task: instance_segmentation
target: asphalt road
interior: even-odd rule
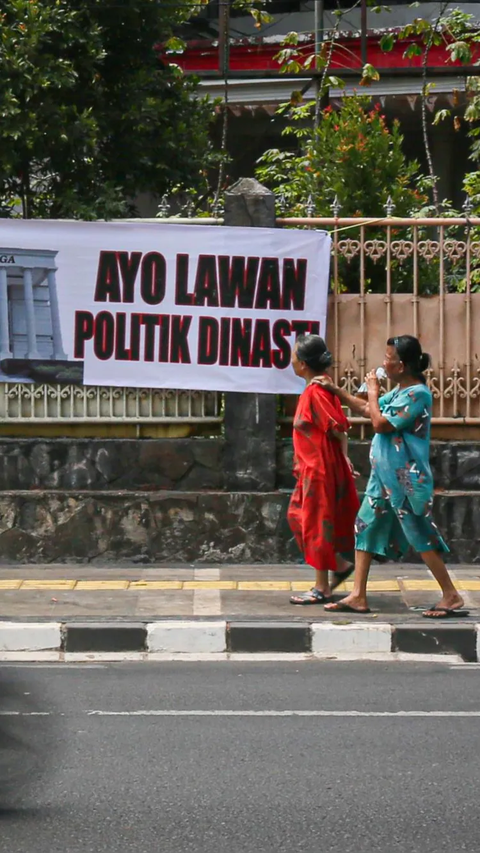
[[[8,678],[14,689],[2,699],[1,712],[18,710],[31,716],[2,716],[0,728],[15,727],[27,741],[30,737],[52,766],[44,778],[29,770],[33,784],[28,793],[24,790],[16,807],[0,811],[0,850],[4,853],[233,853],[398,853],[477,852],[480,845],[479,789],[480,669],[441,664],[305,662],[231,663],[151,663],[96,666],[2,667],[0,685]],[[274,715],[279,711],[304,711],[304,715]]]

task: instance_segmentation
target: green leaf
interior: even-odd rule
[[[480,99],[476,98],[468,105],[464,113],[464,117],[467,122],[472,122],[480,120]]]
[[[337,76],[328,76],[326,79],[327,86],[334,88],[344,89],[346,84],[344,80],[343,80]]]
[[[393,48],[395,43],[395,36],[392,34],[386,34],[381,38],[380,42],[380,46],[382,50],[386,52],[390,52]]]
[[[447,109],[443,109],[438,111],[435,116],[433,122],[434,125],[437,125],[451,115],[451,110]]]
[[[446,47],[450,54],[450,58],[452,62],[460,62],[463,64],[467,64],[471,62],[472,58],[472,54],[470,46],[464,41],[458,41]]]
[[[404,58],[411,58],[423,55],[423,50],[422,46],[416,43],[411,43],[408,47],[403,53]]]
[[[292,45],[298,45],[299,41],[299,35],[296,31],[291,31],[282,40],[281,44],[285,46]]]
[[[176,53],[178,54],[183,53],[186,48],[186,43],[181,39],[177,37],[173,37],[168,39],[165,45],[166,49],[168,53]]]
[[[362,76],[360,81],[360,85],[368,85],[372,82],[380,81],[380,75],[378,71],[369,63],[364,65],[362,72]]]

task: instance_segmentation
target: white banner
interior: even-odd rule
[[[304,332],[325,335],[331,239],[325,232],[121,222],[109,223],[3,220],[0,224],[0,365],[4,379],[36,377],[39,371],[73,361],[84,364],[83,382],[89,385],[283,393],[296,393],[303,387],[290,366],[291,350],[297,335]]]

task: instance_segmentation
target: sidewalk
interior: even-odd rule
[[[78,620],[153,620],[169,618],[202,618],[328,621],[337,622],[340,614],[327,613],[322,606],[291,606],[288,600],[292,592],[308,590],[313,584],[313,571],[304,565],[224,565],[210,568],[186,566],[179,567],[124,565],[116,568],[111,566],[49,565],[12,565],[0,567],[0,619],[65,621]],[[359,617],[349,616],[350,621],[371,622],[377,620],[395,622],[418,620],[418,614],[408,608],[418,606],[429,607],[439,598],[439,587],[423,567],[403,564],[373,566],[369,585],[371,614]],[[474,619],[477,609],[480,617],[480,567],[452,566],[450,570]],[[339,596],[353,587],[350,580],[337,589]]]
[[[411,607],[429,608],[439,597],[438,586],[420,565],[374,566],[370,583],[370,614],[362,615],[330,613],[321,606],[293,606],[288,602],[291,593],[311,588],[313,572],[307,566],[289,565],[200,566],[150,566],[12,565],[0,567],[0,660],[89,660],[98,655],[136,655],[140,658],[170,659],[179,655],[193,656],[264,653],[313,654],[322,657],[390,657],[397,654],[453,654],[468,662],[480,661],[480,566],[453,566],[450,570],[471,614],[468,618],[437,621],[425,619]],[[353,587],[350,580],[337,590],[339,597]]]

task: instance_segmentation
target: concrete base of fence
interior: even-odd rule
[[[65,492],[48,490],[35,492],[0,492],[0,553],[2,561],[10,563],[89,562],[127,559],[131,561],[179,564],[292,563],[299,557],[286,520],[289,493],[280,492],[135,492],[129,491]],[[480,562],[480,532],[477,521],[480,511],[480,492],[446,492],[435,496],[435,518],[451,549],[451,562],[467,564]]]
[[[22,655],[30,655],[33,660],[48,655],[48,659],[69,660],[92,655],[139,655],[146,658],[150,655],[176,655],[209,657],[230,654],[272,654],[313,655],[323,658],[347,657],[358,658],[404,654],[421,655],[454,655],[467,662],[478,662],[480,653],[480,625],[473,622],[453,625],[410,624],[404,625],[352,623],[348,625],[284,622],[238,622],[193,620],[183,621],[173,619],[149,623],[104,622],[68,623],[0,622],[0,659],[22,659]]]

